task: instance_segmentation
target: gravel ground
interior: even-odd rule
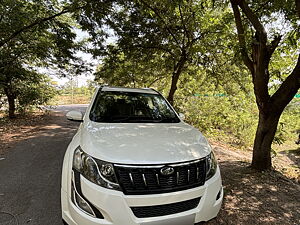
[[[214,148],[221,170],[225,194],[222,208],[218,216],[206,224],[212,225],[223,224],[245,224],[266,225],[264,224],[296,225],[300,225],[300,185],[292,179],[275,170],[261,173],[258,173],[250,168],[251,152],[247,152],[227,149],[215,143]],[[282,166],[277,163],[277,167]]]

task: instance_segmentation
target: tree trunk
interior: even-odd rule
[[[176,65],[173,72],[172,77],[171,86],[167,99],[172,106],[173,106],[174,102],[174,95],[177,89],[177,84],[181,73],[187,60],[187,57],[185,52],[183,52],[180,59]]]
[[[15,103],[15,94],[11,91],[9,87],[5,87],[7,88],[4,88],[5,93],[7,97],[9,106],[9,118],[13,119],[13,118],[17,117],[15,115],[15,108],[16,110]]]
[[[300,17],[300,0],[295,0],[297,12],[298,13],[298,17]]]
[[[255,138],[253,151],[252,162],[252,168],[262,171],[263,170],[271,169],[272,164],[271,159],[271,146],[277,129],[278,121],[279,123],[280,114],[276,113],[271,114],[266,116],[261,111],[259,114],[259,120]]]
[[[174,95],[177,89],[177,85],[180,74],[176,73],[173,73],[172,78],[171,86],[168,97],[167,98],[167,99],[172,106],[173,106],[174,102]]]
[[[9,118],[11,118],[11,119],[16,117],[15,114],[15,108],[16,110],[15,103],[15,99],[12,95],[8,95],[10,96],[6,96],[8,97],[9,109]]]

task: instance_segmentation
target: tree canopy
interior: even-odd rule
[[[70,64],[71,60],[76,62],[75,51],[79,46],[75,41],[76,35],[74,31],[71,17],[65,13],[64,9],[62,9],[58,2],[54,1],[1,1],[0,6],[0,12],[1,16],[0,21],[0,86],[4,91],[7,97],[9,105],[9,113],[10,117],[14,117],[15,109],[15,100],[18,96],[20,92],[18,87],[20,82],[29,82],[36,83],[40,82],[38,68],[52,66],[58,68],[63,68],[63,65]]]
[[[110,78],[114,76],[117,71],[122,73],[127,79],[128,83],[134,83],[140,79],[152,84],[162,79],[171,80],[167,84],[169,88],[168,99],[172,104],[180,75],[187,70],[190,65],[203,66],[218,51],[215,47],[218,42],[222,47],[222,38],[225,30],[228,30],[228,22],[229,9],[225,7],[214,7],[211,1],[152,1],[151,3],[146,1],[119,1],[116,11],[110,16],[106,22],[111,29],[116,40],[104,53],[104,62],[99,68],[97,74],[97,78],[107,78],[109,68],[114,68],[112,73],[110,69]],[[134,69],[134,74],[128,67]],[[113,79],[105,79],[111,82]]]

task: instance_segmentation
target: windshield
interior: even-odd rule
[[[122,122],[127,123],[137,123],[141,122],[158,123],[176,123],[180,122],[180,121],[175,112],[171,108],[164,98],[157,94],[153,94],[130,92],[125,92],[106,91],[102,92],[99,92],[92,107],[90,114],[90,120],[97,122],[120,123]]]

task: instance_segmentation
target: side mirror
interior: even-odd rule
[[[185,115],[183,113],[179,113],[179,116],[181,120],[184,120],[185,119]]]
[[[83,120],[83,114],[81,112],[77,111],[69,111],[66,115],[67,119],[73,121],[77,121],[82,122]]]

